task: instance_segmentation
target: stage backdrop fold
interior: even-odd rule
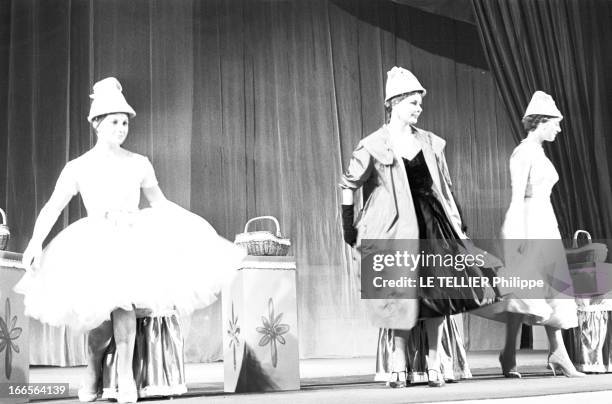
[[[560,179],[552,197],[562,235],[569,238],[576,229],[586,229],[596,238],[612,238],[612,191],[610,182],[612,166],[608,161],[612,154],[612,119],[609,111],[612,105],[612,6],[608,0],[473,0],[476,22],[486,57],[510,120],[513,136],[516,142],[524,137],[521,119],[532,94],[539,89],[552,95],[565,118],[561,123],[562,132],[554,143],[545,145],[547,152],[559,173]]]

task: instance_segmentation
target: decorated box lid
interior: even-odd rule
[[[291,256],[254,256],[248,255],[243,261],[239,270],[250,269],[265,269],[288,270],[295,270],[296,266],[295,257]]]
[[[8,251],[0,251],[0,267],[6,267],[11,268],[24,269],[22,262],[22,254]]]

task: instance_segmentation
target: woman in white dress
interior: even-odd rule
[[[510,159],[510,169],[512,185],[512,199],[502,229],[502,237],[513,242],[507,242],[506,261],[507,268],[511,269],[534,271],[531,275],[546,280],[562,280],[566,285],[571,283],[557,222],[550,199],[551,190],[559,178],[555,168],[545,154],[542,146],[543,142],[553,142],[560,131],[560,122],[563,117],[551,96],[541,91],[536,91],[533,96],[522,119],[527,136],[514,150]],[[544,325],[549,343],[548,365],[553,371],[560,370],[568,377],[580,377],[585,375],[576,370],[569,358],[563,342],[561,330],[577,326],[576,306],[570,293],[563,297],[554,291],[554,285],[550,285],[549,294],[540,299],[509,299],[505,301],[507,314],[507,330],[505,347],[499,358],[504,376],[514,378],[522,377],[516,367],[516,340],[521,323]],[[547,241],[551,239],[559,241]]]
[[[94,401],[100,393],[101,362],[112,336],[116,345],[118,402],[135,402],[138,397],[132,366],[136,328],[135,307],[158,309],[174,307],[183,315],[214,302],[221,284],[244,257],[244,251],[219,236],[205,220],[167,200],[158,185],[153,168],[147,157],[129,151],[121,147],[128,134],[129,120],[137,114],[123,97],[121,85],[115,78],[110,77],[95,83],[92,104],[88,118],[96,132],[97,142],[92,149],[66,164],[60,175],[52,195],[41,211],[36,221],[32,237],[23,255],[23,263],[29,270],[14,290],[24,294],[26,314],[51,325],[66,325],[76,331],[88,331],[88,366],[79,395],[80,401]],[[88,216],[70,225],[54,238],[43,251],[42,244],[63,209],[77,192],[81,194]],[[141,189],[152,208],[139,210]]]

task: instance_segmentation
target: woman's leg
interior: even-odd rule
[[[503,374],[507,377],[513,377],[517,378],[521,377],[520,373],[516,370],[516,348],[518,335],[524,318],[523,314],[507,312],[505,345],[499,359]]]
[[[559,369],[568,377],[580,377],[585,376],[585,373],[578,372],[570,359],[564,344],[561,331],[560,329],[548,326],[545,326],[545,328],[549,343],[549,354],[548,361],[554,372]]]
[[[549,343],[549,349],[551,353],[558,351],[561,355],[565,356],[569,359],[562,337],[561,331],[560,329],[548,326],[545,326],[545,328]]]
[[[442,386],[444,383],[444,379],[441,371],[440,352],[442,349],[442,336],[444,317],[428,318],[424,321],[428,340],[428,352],[427,363],[429,382],[429,386]]]
[[[133,359],[136,329],[136,319],[134,310],[129,310],[117,309],[112,312],[114,338],[116,345],[117,362],[118,392],[118,402],[135,402],[137,398],[136,389],[133,372]]]
[[[391,387],[405,387],[407,384],[407,355],[406,350],[410,331],[406,330],[395,329],[390,331],[393,332],[393,348],[390,359],[390,367],[391,377],[388,384]]]
[[[82,387],[79,391],[79,397],[81,401],[92,401],[96,398],[102,370],[102,362],[104,354],[110,342],[112,335],[112,326],[110,321],[106,321],[96,328],[89,331],[87,339],[87,348],[88,352],[86,373],[82,383]]]

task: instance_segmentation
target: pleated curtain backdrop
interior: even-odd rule
[[[126,148],[150,156],[163,190],[170,199],[206,218],[223,235],[231,240],[249,218],[267,213],[279,217],[283,232],[293,240],[292,252],[297,258],[301,357],[375,355],[377,330],[369,326],[341,236],[338,180],[357,142],[384,123],[383,97],[385,74],[395,64],[411,69],[428,90],[420,126],[446,138],[450,171],[473,238],[495,237],[509,201],[508,157],[515,144],[505,110],[498,96],[474,25],[438,16],[385,0],[356,1],[138,0],[125,1],[59,0],[13,0],[0,3],[0,161],[5,162],[0,181],[0,205],[6,207],[12,232],[11,250],[23,251],[33,227],[35,217],[53,190],[55,180],[64,164],[90,148],[96,142],[86,120],[92,83],[104,77],[117,76],[138,115],[131,122]],[[219,303],[193,315],[187,346],[188,361],[220,360],[222,328]],[[86,214],[76,197],[59,221],[54,232]],[[37,348],[53,349],[61,333],[53,332],[53,344],[37,343]]]
[[[542,90],[552,95],[564,116],[561,126],[562,131],[555,143],[545,145],[561,179],[552,196],[562,235],[569,239],[576,229],[586,229],[597,239],[612,239],[612,185],[610,181],[612,170],[609,160],[612,155],[612,119],[610,113],[612,105],[612,3],[608,0],[473,0],[476,21],[490,68],[510,117],[513,137],[518,140],[525,138],[520,120],[534,91]]]

